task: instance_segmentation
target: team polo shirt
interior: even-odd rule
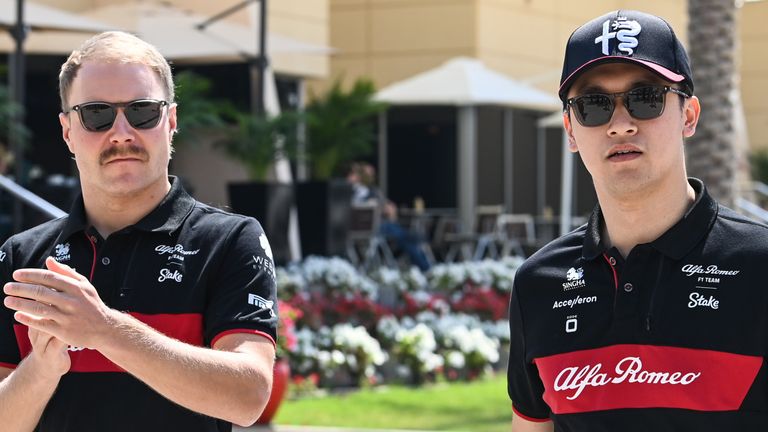
[[[636,245],[625,259],[601,238],[604,221],[598,206],[586,225],[551,243],[530,257],[516,273],[510,306],[511,345],[507,388],[516,414],[533,421],[553,421],[556,431],[768,431],[768,380],[765,361],[768,338],[768,228],[719,205],[709,196],[700,180],[689,179],[697,194],[695,204],[680,221],[652,243]]]
[[[89,278],[105,305],[129,314],[167,335],[192,345],[210,347],[221,337],[230,333],[255,333],[275,342],[277,321],[275,276],[270,247],[259,223],[254,218],[228,213],[196,201],[184,191],[178,179],[171,177],[171,190],[157,208],[137,223],[103,238],[87,223],[81,196],[74,204],[69,216],[54,220],[12,237],[0,249],[0,283],[12,281],[12,270],[20,268],[44,268],[45,257],[51,256]],[[218,432],[231,430],[231,424],[193,412],[168,400],[94,350],[70,346],[71,370],[63,376],[38,425],[37,432],[100,431],[151,431]],[[14,321],[12,310],[0,306],[0,365],[13,368],[32,350],[25,327]]]

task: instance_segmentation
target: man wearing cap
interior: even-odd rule
[[[548,431],[768,431],[768,374],[765,363],[768,334],[768,290],[763,289],[768,240],[768,229],[720,205],[711,198],[701,181],[685,175],[684,139],[694,134],[700,109],[686,52],[670,26],[658,17],[635,11],[615,11],[588,22],[573,33],[567,44],[559,95],[564,103],[564,123],[571,151],[579,153],[593,180],[599,202],[587,224],[545,246],[526,261],[516,274],[510,307],[511,342],[507,389],[513,404],[513,432]]]

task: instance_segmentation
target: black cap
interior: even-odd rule
[[[683,46],[668,23],[659,17],[638,11],[626,10],[618,10],[599,17],[585,24],[574,31],[567,43],[559,92],[560,99],[565,101],[569,88],[582,73],[599,64],[619,62],[629,62],[643,66],[656,73],[668,81],[686,84],[686,91],[693,92],[693,80],[688,58]]]

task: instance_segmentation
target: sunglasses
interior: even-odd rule
[[[157,126],[162,116],[162,108],[169,105],[167,101],[148,99],[142,99],[124,103],[90,102],[73,106],[71,111],[76,111],[79,115],[82,126],[88,131],[97,132],[105,131],[111,129],[117,116],[118,108],[123,108],[124,114],[129,124],[136,129],[151,129]]]
[[[664,110],[666,93],[670,92],[687,98],[691,96],[684,92],[668,86],[642,86],[623,92],[608,94],[596,93],[583,95],[571,98],[566,101],[567,108],[573,111],[577,120],[582,126],[589,127],[601,126],[609,122],[615,110],[615,97],[621,97],[625,108],[632,118],[643,120],[649,120],[661,116]]]

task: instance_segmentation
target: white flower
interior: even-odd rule
[[[505,320],[498,320],[500,321],[493,322],[487,321],[482,323],[482,328],[485,334],[502,342],[508,343],[510,340],[510,332],[509,323]]]
[[[444,365],[444,361],[443,357],[437,354],[433,353],[429,353],[423,357],[420,357],[423,363],[423,370],[430,372],[436,370]]]
[[[317,354],[317,358],[321,368],[325,368],[326,367],[330,364],[331,360],[331,353],[327,351],[323,350],[324,351],[319,351]]]
[[[397,332],[395,338],[397,342],[396,349],[401,358],[407,358],[416,359],[422,371],[430,372],[442,366],[443,362],[442,357],[436,354],[437,344],[432,329],[422,323],[420,323],[411,328],[401,327]]]
[[[331,354],[331,358],[335,364],[340,365],[345,363],[346,357],[341,351],[337,350],[333,350]]]
[[[351,263],[339,257],[333,257],[329,258],[316,256],[308,256],[299,268],[307,284],[324,288],[330,291],[336,291],[344,293],[354,293],[361,292],[372,298],[376,298],[378,290],[378,285],[366,276],[359,273]]]
[[[423,289],[427,287],[428,281],[426,277],[418,267],[412,266],[409,270],[405,275],[405,281],[409,289],[413,291]]]
[[[405,291],[408,289],[408,285],[400,271],[386,267],[379,267],[372,275],[373,279],[379,281],[382,285],[393,288],[398,291]]]
[[[333,329],[333,338],[334,346],[349,353],[361,353],[365,354],[366,360],[371,362],[376,365],[380,365],[384,363],[387,358],[386,354],[382,351],[379,342],[368,334],[363,326],[354,327],[349,324],[338,324]]]
[[[394,340],[397,332],[401,327],[396,317],[392,316],[383,316],[377,324],[377,331],[379,335],[388,340]]]
[[[465,365],[465,359],[464,354],[458,351],[449,351],[446,356],[446,363],[451,367],[457,369],[462,369]]]
[[[435,322],[435,331],[440,337],[444,346],[450,350],[460,351],[465,357],[473,355],[478,356],[483,359],[486,363],[494,363],[498,361],[500,344],[497,338],[490,337],[481,329],[482,324],[477,317],[463,314],[443,316]]]

